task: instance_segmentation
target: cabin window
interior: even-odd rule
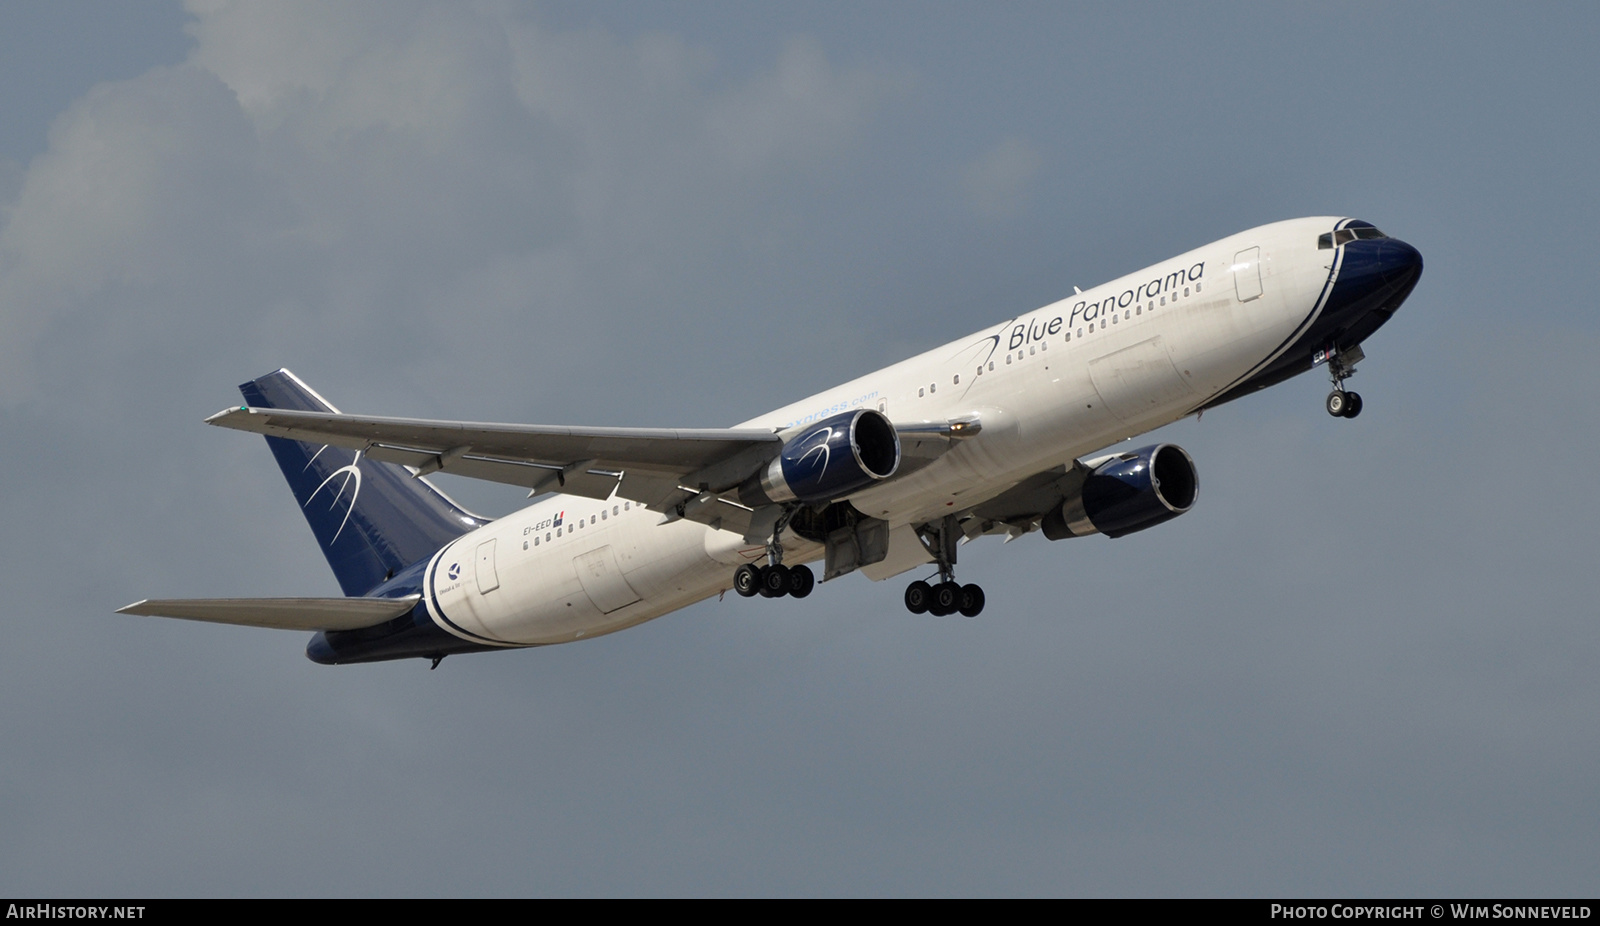
[[[1065,336],[1065,341],[1069,342],[1072,338],[1072,333],[1069,329]]]
[[[1013,361],[1012,356],[1008,353],[1006,360],[1006,362],[1009,366]]]
[[[623,505],[623,510],[629,510],[631,506],[631,502],[625,501]]]
[[[976,375],[981,376],[984,370],[982,365],[979,365],[976,369]]]
[[[1047,350],[1047,342],[1041,342],[1038,346],[1041,351]]]
[[[1091,322],[1088,329],[1089,333],[1093,333],[1095,329],[1095,324]]]
[[[1080,338],[1084,336],[1084,329],[1080,328],[1077,333],[1078,337],[1080,337]]]
[[[557,538],[562,536],[562,528],[557,528],[556,533]]]
[[[1185,287],[1183,293],[1184,296],[1186,297],[1190,295],[1189,287]]]
[[[552,539],[551,535],[548,531],[544,538],[546,542],[548,542]]]
[[[1035,355],[1035,347],[1030,346],[1028,350],[1029,355]],[[1020,357],[1020,350],[1019,355]]]
[[[955,374],[953,378],[953,385],[959,385],[959,374]]]
[[[524,550],[528,550],[530,545],[529,546],[529,542],[525,540],[523,544],[523,548]]]
[[[1196,282],[1194,286],[1195,293],[1199,293],[1201,290],[1201,282]]]
[[[1136,315],[1142,315],[1142,306],[1140,307],[1136,307],[1134,311]]]
[[[1112,323],[1115,324],[1119,322],[1119,317],[1114,315],[1112,317]]]
[[[935,384],[932,384],[928,387],[930,395],[931,394],[936,391],[936,382]]]
[[[1155,307],[1155,302],[1152,300],[1147,303],[1147,309],[1153,311]]]
[[[595,515],[591,515],[589,522],[592,525],[597,522],[597,518]]]
[[[990,371],[993,371],[995,368],[994,362],[990,361],[987,366]]]
[[[619,514],[619,510],[618,506],[613,506],[611,513],[614,517]]]
[[[607,513],[603,508],[600,513],[601,520],[605,520],[607,517]]]
[[[919,388],[918,397],[925,397],[925,389]]]

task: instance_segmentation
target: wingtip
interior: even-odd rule
[[[230,416],[242,413],[249,414],[252,410],[246,405],[226,408],[204,419],[205,423],[213,425],[221,425]]]
[[[140,613],[136,610],[145,604],[150,600],[146,599],[142,599],[115,610],[115,613],[128,614],[135,614]]]

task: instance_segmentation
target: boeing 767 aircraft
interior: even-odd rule
[[[218,412],[207,423],[264,434],[347,598],[143,600],[121,612],[315,632],[306,654],[323,665],[426,657],[561,643],[618,631],[732,589],[745,597],[809,596],[819,560],[823,582],[857,571],[877,581],[933,564],[938,582],[911,581],[904,602],[912,613],[979,615],[986,603],[981,587],[954,579],[959,542],[1039,531],[1051,541],[1099,533],[1118,538],[1181,515],[1197,501],[1198,475],[1190,455],[1172,443],[1086,456],[1160,426],[1325,365],[1333,385],[1325,409],[1335,417],[1356,418],[1363,400],[1343,385],[1363,356],[1360,344],[1394,315],[1423,269],[1419,251],[1360,220],[1316,216],[1253,228],[1011,319],[728,429],[584,428],[420,420],[343,414],[286,369],[241,385],[245,404]],[[525,509],[491,522],[461,509],[423,478],[435,471],[506,483],[545,495]]]

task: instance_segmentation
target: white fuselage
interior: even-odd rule
[[[1329,251],[1318,251],[1316,238],[1338,220],[1312,217],[1264,226],[1204,246],[822,392],[739,425],[786,432],[852,408],[882,410],[897,426],[977,416],[982,431],[916,471],[875,485],[848,498],[854,507],[895,527],[935,520],[988,500],[1031,475],[1184,417],[1274,360],[1317,307],[1329,277]],[[625,629],[730,588],[734,565],[755,560],[764,550],[732,533],[687,520],[670,520],[631,501],[556,495],[465,535],[439,551],[427,568],[424,599],[435,623],[454,635],[477,642],[515,646],[564,642]],[[785,533],[787,563],[820,559],[823,547]]]

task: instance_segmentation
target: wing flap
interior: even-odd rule
[[[409,612],[422,597],[416,594],[397,598],[275,598],[142,600],[119,609],[117,613],[164,617],[247,626],[308,631],[335,631],[359,629],[379,625]]]

